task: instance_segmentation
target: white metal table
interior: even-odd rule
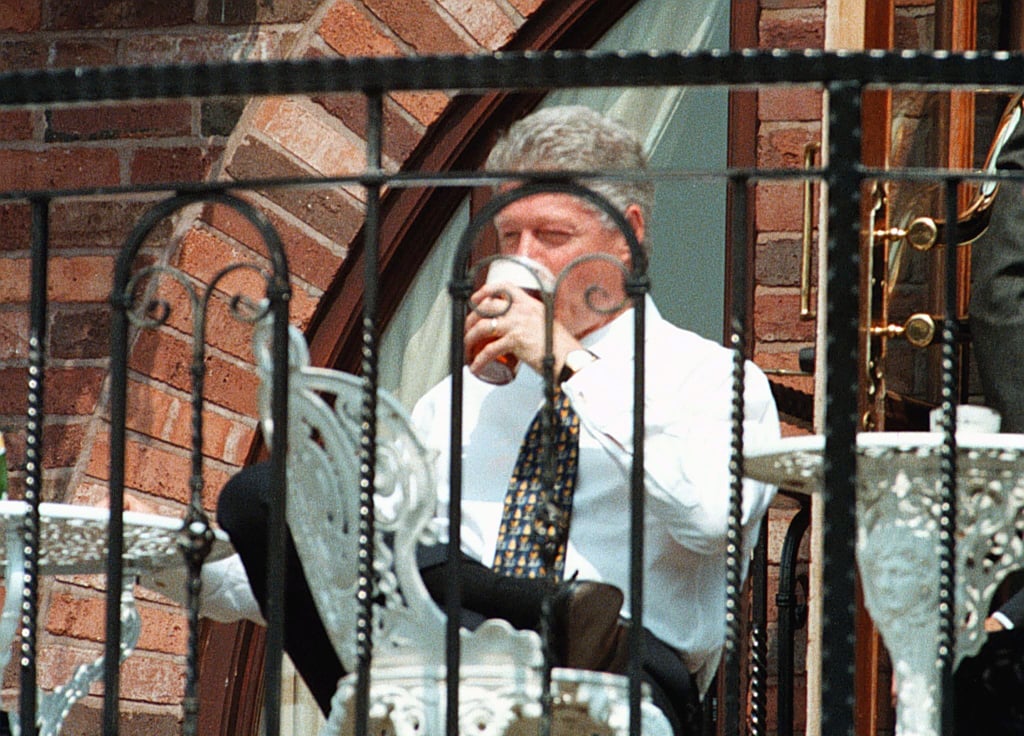
[[[939,548],[941,432],[861,433],[857,440],[857,558],[866,605],[891,654],[897,681],[897,733],[901,736],[933,736],[940,731],[939,671],[936,665],[939,624]],[[957,623],[954,665],[979,650],[986,637],[983,627],[990,600],[1001,580],[1024,562],[1024,434],[958,433],[957,480],[955,619]],[[745,474],[791,491],[811,494],[822,490],[824,436],[790,437],[746,452]]]
[[[40,508],[40,533],[37,558],[39,575],[76,574],[102,574],[106,572],[108,512],[107,508],[51,503],[41,503]],[[124,515],[123,571],[124,581],[121,598],[121,630],[120,655],[122,661],[132,652],[140,634],[140,620],[135,604],[133,591],[136,575],[185,564],[181,549],[183,521],[177,518],[126,511]],[[0,517],[5,538],[2,549],[6,596],[0,619],[0,672],[6,667],[11,655],[11,645],[17,632],[24,586],[24,551],[22,537],[28,506],[24,501],[0,500]],[[38,714],[40,736],[56,735],[73,704],[86,694],[90,685],[102,676],[104,661],[102,656],[91,662],[80,666],[69,681],[52,692],[40,694]],[[228,556],[233,551],[224,532],[214,529],[214,543],[207,562]],[[15,714],[10,714],[14,733],[20,732]]]

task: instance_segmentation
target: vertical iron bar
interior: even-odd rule
[[[40,526],[39,505],[42,495],[44,408],[44,377],[46,358],[46,318],[47,308],[49,199],[39,198],[31,200],[32,216],[28,402],[28,419],[26,429],[26,474],[25,497],[28,509],[23,528],[24,564],[24,583],[19,646],[20,690],[19,714],[23,734],[36,734],[37,678],[38,570],[38,554]]]
[[[183,702],[183,736],[195,736],[199,707],[198,676],[198,645],[200,577],[203,560],[209,550],[209,539],[204,550],[200,551],[197,525],[201,523],[191,508],[186,521],[190,542],[186,551],[187,583],[187,599],[186,614],[188,622],[186,660],[186,677]],[[202,348],[194,345],[194,350],[198,350],[198,358],[193,358],[193,401],[192,474],[190,478],[191,504],[194,510],[197,499],[201,504],[202,482],[202,417],[203,375]],[[197,343],[203,338],[201,330],[196,338]],[[209,532],[207,524],[204,529]]]
[[[744,410],[745,330],[747,315],[747,233],[748,181],[744,176],[734,180],[731,202],[732,231],[734,239],[730,283],[732,308],[730,317],[729,340],[733,358],[731,410],[731,437],[729,467],[730,492],[728,524],[726,534],[726,635],[724,649],[725,700],[723,717],[725,733],[732,736],[740,733],[741,684],[740,663],[740,644],[742,640],[741,595],[742,561],[743,425]]]
[[[810,503],[802,503],[800,510],[791,521],[783,545],[779,563],[779,579],[776,600],[778,628],[777,633],[777,716],[776,730],[777,736],[793,736],[794,637],[797,626],[795,606],[796,568],[801,541],[809,525],[810,517]]]
[[[544,399],[541,430],[542,473],[540,486],[544,489],[553,489],[555,481],[557,460],[556,455],[555,424],[556,420],[554,406],[555,387],[553,347],[554,306],[557,295],[543,292],[544,312],[544,349],[541,374],[544,390]],[[541,715],[538,736],[551,736],[553,724],[552,672],[554,657],[551,627],[550,623],[553,619],[553,593],[549,592],[542,600],[539,632],[542,644],[543,660],[541,691]],[[555,579],[553,569],[548,572]]]
[[[103,736],[116,736],[119,726],[118,717],[120,613],[121,553],[123,546],[123,519],[122,514],[124,494],[128,355],[128,329],[132,295],[128,292],[129,268],[135,245],[140,242],[153,215],[149,213],[136,225],[119,256],[111,295],[112,315],[111,331],[109,501],[106,613],[104,669]]]
[[[749,680],[750,698],[749,733],[753,736],[761,736],[766,733],[767,697],[766,688],[767,666],[767,576],[768,558],[767,541],[768,519],[764,518],[751,564],[751,627],[749,639],[750,652]]]
[[[121,578],[121,551],[123,547],[123,519],[122,515],[124,492],[127,366],[128,356],[128,307],[131,296],[115,290],[112,296],[114,310],[112,319],[110,419],[111,427],[108,542],[106,612],[104,666],[103,736],[116,736],[119,728],[118,720],[120,612]]]
[[[473,289],[463,269],[458,269],[449,288],[452,298],[450,370],[451,380],[451,414],[449,440],[449,535],[447,552],[446,609],[446,736],[459,736],[458,719],[458,688],[460,668],[460,627],[462,592],[460,567],[461,532],[463,402],[464,322],[468,299]],[[459,255],[466,244],[462,242]]]
[[[646,260],[640,250],[631,246],[634,267],[631,281],[627,286],[627,294],[633,299],[634,325],[633,428],[633,461],[631,467],[630,503],[631,515],[630,540],[630,618],[628,634],[630,655],[628,665],[629,687],[630,736],[638,736],[641,732],[641,686],[643,674],[644,633],[643,626],[643,590],[645,534],[644,472],[645,464],[645,354],[646,294],[650,287]]]
[[[556,452],[554,396],[555,392],[554,362],[553,351],[554,306],[557,295],[543,292],[544,312],[544,351],[541,374],[544,390],[544,400],[541,430],[542,473],[540,486],[544,489],[554,488],[556,472]],[[553,724],[552,672],[554,657],[551,627],[550,623],[553,619],[553,594],[549,592],[543,597],[539,633],[541,637],[543,656],[541,703],[541,716],[538,736],[551,736]],[[553,569],[548,572],[555,579]]]
[[[195,299],[193,306],[194,323],[193,328],[191,415],[192,422],[190,492],[189,505],[184,524],[184,533],[179,543],[182,547],[187,570],[186,613],[188,623],[186,659],[186,677],[183,702],[183,736],[196,736],[199,707],[198,674],[199,624],[199,605],[201,589],[201,572],[204,560],[209,554],[213,540],[213,534],[202,504],[204,483],[203,478],[203,414],[205,375],[205,333],[212,286],[207,288],[203,300]]]
[[[368,733],[370,698],[370,670],[372,654],[372,629],[375,574],[373,570],[375,530],[374,499],[377,437],[378,343],[377,322],[379,283],[380,185],[378,177],[366,184],[367,197],[364,247],[365,285],[364,294],[362,376],[364,387],[362,413],[362,434],[360,438],[360,488],[359,559],[358,564],[360,609],[357,622],[357,646],[358,668],[356,696],[356,735],[363,736]],[[377,91],[367,93],[367,168],[376,178],[382,173],[381,139],[382,135],[382,94]]]
[[[855,537],[856,446],[858,419],[858,351],[859,259],[861,183],[857,165],[861,147],[861,84],[846,81],[829,83],[829,154],[827,166],[829,229],[827,250],[828,256],[826,404],[823,503],[824,512],[822,569],[823,581],[821,670],[828,675],[822,679],[821,733],[831,736],[854,735],[855,583]]]
[[[270,299],[273,316],[273,387],[271,405],[273,424],[273,441],[271,447],[271,470],[273,487],[277,491],[272,497],[268,522],[267,617],[267,631],[265,643],[263,736],[276,736],[280,733],[282,677],[286,620],[284,606],[286,584],[287,512],[288,392],[289,379],[288,354],[288,301],[290,297],[287,266],[282,246],[272,228],[265,223],[258,226],[267,246],[274,270]],[[248,219],[257,224],[251,209],[236,202],[233,206],[249,212]]]
[[[940,735],[952,736],[954,723],[953,671],[956,631],[955,571],[956,548],[957,480],[956,407],[958,395],[957,336],[957,256],[958,180],[950,177],[945,183],[946,238],[943,263],[944,271],[943,325],[941,335],[941,393],[943,441],[940,452],[940,510],[938,522],[939,540],[938,548],[939,566],[939,625],[936,666],[939,672],[941,704],[940,717]]]

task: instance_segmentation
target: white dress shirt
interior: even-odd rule
[[[703,693],[715,673],[725,635],[725,569],[729,487],[732,351],[664,321],[648,297],[646,328],[645,475],[644,626],[679,651]],[[613,321],[581,340],[599,358],[562,384],[581,420],[580,457],[564,576],[615,583],[629,596],[630,523],[629,492],[632,455],[633,310],[628,310]],[[543,401],[542,377],[524,365],[511,385],[493,386],[465,373],[463,406],[462,547],[467,554],[491,565],[506,488],[525,431]],[[439,526],[447,525],[451,386],[449,377],[430,390],[413,410],[413,421],[428,445],[438,452]],[[763,372],[746,362],[744,443],[747,447],[779,436],[778,414]],[[748,479],[743,488],[744,567],[775,488]]]
[[[227,623],[245,619],[262,625],[266,624],[252,590],[240,557],[237,553],[213,562],[207,562],[202,566],[199,606],[200,615],[215,621]],[[163,594],[184,606],[187,602],[187,570],[183,564],[140,575],[139,583],[145,587]]]

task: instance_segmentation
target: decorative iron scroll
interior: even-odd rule
[[[130,326],[140,330],[165,328],[172,315],[172,303],[163,289],[176,287],[185,297],[192,326],[191,395],[191,467],[188,504],[179,539],[179,549],[188,571],[187,594],[188,638],[183,733],[194,736],[198,728],[198,673],[200,571],[210,552],[215,535],[203,505],[203,417],[206,365],[206,332],[210,301],[226,293],[230,314],[241,322],[254,323],[268,315],[273,315],[273,351],[280,368],[273,374],[274,416],[280,420],[280,436],[286,437],[286,363],[288,308],[290,296],[287,262],[280,239],[264,213],[242,199],[220,192],[200,192],[169,197],[146,212],[128,236],[117,261],[111,298],[114,309],[112,329],[111,393],[110,508],[123,508]],[[234,209],[257,229],[267,250],[268,268],[252,263],[233,263],[217,271],[205,285],[184,272],[162,263],[138,268],[135,261],[142,244],[160,221],[198,202]],[[282,493],[270,513],[268,590],[267,699],[268,736],[275,736],[279,727],[281,654],[283,650],[283,611],[279,591],[283,589],[284,528],[284,466],[282,449],[272,457],[273,474]],[[124,530],[122,514],[111,515],[108,536],[107,659],[113,660],[120,635],[117,592],[122,587]],[[104,673],[104,732],[117,733],[119,680],[118,668],[108,667]],[[230,293],[229,276],[242,269],[255,271],[266,288],[259,294]]]

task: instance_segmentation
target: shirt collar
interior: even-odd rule
[[[580,342],[586,348],[601,357],[601,345],[614,344],[616,352],[621,350],[623,344],[631,345],[633,336],[633,329],[635,317],[633,307],[631,306],[610,322],[582,338]],[[649,330],[652,323],[660,318],[660,313],[649,294],[645,294],[645,318],[646,326]]]

